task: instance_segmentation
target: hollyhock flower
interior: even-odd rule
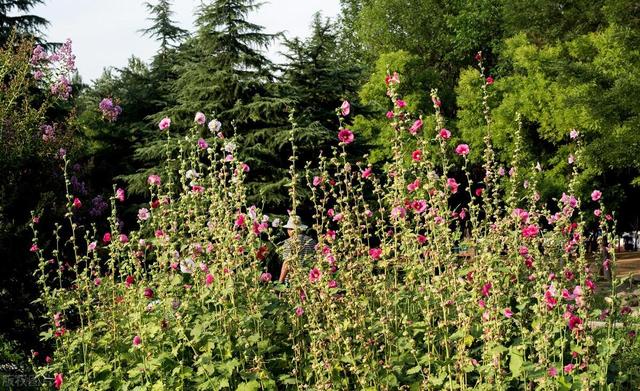
[[[260,277],[260,281],[265,282],[270,282],[272,279],[272,275],[270,273],[266,272],[263,272]]]
[[[95,287],[96,286],[100,286],[102,281],[101,278],[97,277],[94,280]]]
[[[563,367],[563,371],[568,374],[572,372],[574,368],[574,364],[572,364],[570,363]]]
[[[417,239],[418,243],[422,245],[423,244],[427,241],[427,237],[425,235],[419,234],[417,237]]]
[[[138,219],[140,219],[142,221],[146,221],[150,216],[149,210],[146,208],[140,208],[138,212]]]
[[[530,225],[522,229],[522,234],[525,238],[529,238],[537,236],[539,232],[539,229],[537,225]]]
[[[482,51],[479,51],[475,54],[474,59],[478,62],[480,62],[482,59]]]
[[[34,243],[34,244],[31,245],[30,250],[32,252],[37,252],[39,249],[38,245]]]
[[[622,316],[627,315],[632,313],[632,311],[631,307],[627,306],[623,306],[625,307],[622,307],[620,313]]]
[[[208,287],[209,286],[213,283],[214,279],[213,275],[209,273],[205,276],[205,283]]]
[[[461,156],[465,156],[469,154],[469,146],[466,144],[461,144],[457,146],[455,150],[456,153]]]
[[[599,190],[595,190],[591,193],[591,197],[593,201],[599,201],[601,198],[602,194]]]
[[[148,177],[148,184],[151,185],[160,186],[161,182],[161,180],[160,176],[153,174]]]
[[[400,207],[400,206],[392,209],[391,213],[391,217],[395,219],[404,218],[406,215],[406,211],[404,207]]]
[[[156,238],[160,239],[165,237],[165,234],[163,230],[159,229],[155,231],[154,234]]]
[[[209,129],[212,133],[216,133],[220,131],[221,127],[221,122],[215,119],[208,123],[208,127]]]
[[[423,121],[420,119],[419,119],[415,121],[409,129],[409,131],[412,135],[416,135],[419,130],[421,129],[423,125]]]
[[[369,218],[373,216],[373,212],[371,210],[367,209],[364,213],[365,217]]]
[[[570,132],[570,138],[573,139],[574,139],[578,138],[579,134],[579,133],[576,129],[572,129]]]
[[[482,296],[487,297],[490,295],[490,289],[492,288],[492,284],[489,282],[490,283],[485,283],[482,288],[481,291]]]
[[[420,188],[420,180],[421,179],[417,178],[413,182],[407,185],[407,189],[409,192],[413,192]]]
[[[314,283],[318,281],[322,276],[322,272],[318,269],[313,267],[309,273],[309,281],[312,283]]]
[[[338,213],[333,216],[333,221],[335,222],[339,222],[343,220],[344,216],[342,213]]]
[[[371,167],[367,167],[367,168],[363,170],[361,174],[362,178],[366,179],[370,177],[372,172],[372,168]]]
[[[124,234],[120,234],[119,237],[119,241],[124,244],[128,243],[129,240],[127,235]]]
[[[512,167],[510,168],[508,173],[510,177],[512,177],[517,173],[517,169],[516,167]]]
[[[570,154],[567,159],[568,164],[573,164],[575,162],[575,158],[573,154]]]
[[[412,157],[413,161],[417,162],[421,161],[422,155],[422,151],[420,150],[415,150],[414,152],[413,150]]]
[[[427,204],[426,200],[416,200],[412,202],[411,206],[416,213],[423,213],[427,208]]]
[[[439,107],[441,107],[441,103],[440,99],[439,99],[436,97],[432,97],[432,101],[434,105],[434,106]]]
[[[513,315],[513,313],[511,309],[509,308],[505,308],[503,311],[504,316],[507,318],[511,318]]]
[[[594,282],[592,280],[588,279],[586,279],[585,282],[585,284],[592,292],[595,291],[596,286]]]
[[[115,198],[121,202],[124,202],[125,200],[125,192],[122,188],[118,188],[116,191],[116,193]]]
[[[350,109],[351,107],[349,102],[345,100],[342,104],[340,109],[341,111],[342,116],[348,116],[350,113]]]
[[[328,288],[333,289],[333,288],[337,288],[338,287],[338,283],[334,280],[330,280],[328,283]]]
[[[338,137],[340,141],[346,144],[351,144],[354,140],[354,135],[350,130],[345,128],[345,129],[340,130],[338,134]]]
[[[485,188],[480,187],[475,190],[475,195],[479,197],[482,196],[484,189]]]
[[[295,314],[297,317],[301,317],[304,313],[304,309],[302,307],[298,306],[295,310]]]
[[[455,179],[453,178],[447,178],[447,185],[450,189],[453,194],[457,193],[459,185]]]
[[[464,220],[466,216],[466,210],[464,209],[462,209],[459,214],[459,216],[460,220]]]
[[[153,298],[154,294],[153,290],[150,288],[145,288],[143,294],[145,298],[149,299]]]
[[[573,280],[574,278],[574,274],[571,270],[567,269],[565,269],[564,272],[564,277],[569,281]]]
[[[40,221],[40,217],[38,216],[33,216],[32,218],[32,222],[35,224],[39,224]]]
[[[326,234],[325,235],[326,238],[330,240],[335,240],[336,236],[336,232],[333,230],[328,230]]]
[[[63,375],[62,373],[55,373],[54,376],[54,386],[56,389],[60,389],[64,382]]]
[[[389,111],[386,113],[386,117],[389,119],[391,119],[395,116],[394,115],[393,111]]]
[[[135,281],[135,279],[132,275],[128,275],[125,280],[125,285],[126,287],[130,287]]]
[[[407,105],[405,101],[400,99],[397,99],[395,103],[395,105],[399,108],[403,108]]]
[[[187,257],[181,261],[179,266],[182,273],[188,274],[192,274],[196,266],[195,262],[189,257]]]
[[[245,215],[243,214],[238,214],[234,223],[235,228],[236,227],[240,227],[244,225],[245,221]]]
[[[203,138],[199,138],[201,139],[198,139],[197,144],[200,149],[207,149],[209,146],[207,142]]]
[[[81,208],[82,207],[82,203],[79,198],[75,197],[73,201],[73,207],[77,209]]]
[[[601,211],[600,209],[595,209],[593,213],[594,213],[594,216],[599,217],[600,217],[602,212]]]
[[[382,254],[382,249],[378,248],[373,248],[369,249],[369,255],[370,255],[372,259],[376,260],[380,258]]]
[[[133,345],[137,347],[138,346],[142,343],[142,340],[140,336],[139,335],[135,335],[132,341]]]
[[[206,117],[204,113],[200,112],[197,112],[195,115],[194,121],[199,125],[204,125],[206,121]]]
[[[549,368],[547,372],[550,377],[556,377],[558,375],[558,371],[556,367],[549,367]]]
[[[442,128],[439,132],[438,136],[444,140],[446,140],[450,138],[451,137],[451,133],[448,129],[444,128]]]
[[[569,319],[568,324],[569,329],[573,331],[574,330],[578,331],[582,329],[582,326],[583,322],[581,318],[576,315],[571,315]]]
[[[479,299],[478,302],[478,306],[481,308],[485,308],[486,306],[486,304],[484,300],[483,299]]]
[[[488,76],[486,79],[486,84],[488,85],[492,85],[494,82],[494,78],[492,76]]]
[[[498,175],[500,176],[504,176],[506,173],[504,167],[499,167],[498,171]]]
[[[528,247],[526,246],[520,246],[519,249],[519,254],[523,256],[524,256],[528,255],[529,251]]]
[[[165,117],[159,122],[159,126],[158,124],[160,130],[165,130],[170,127],[171,123],[171,119],[167,117]]]
[[[611,214],[607,214],[606,213],[605,218],[607,221],[611,221],[613,218]]]
[[[103,235],[103,242],[106,243],[110,243],[111,239],[111,233],[108,232]]]
[[[91,252],[95,250],[97,246],[97,242],[96,241],[92,241],[94,242],[89,243],[87,247],[88,252]]]

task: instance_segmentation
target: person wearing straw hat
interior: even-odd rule
[[[314,239],[302,233],[302,231],[306,230],[307,226],[301,223],[299,216],[291,215],[286,223],[283,227],[287,229],[289,238],[282,243],[281,250],[283,261],[279,282],[284,283],[290,268],[290,264],[289,262],[293,256],[297,255],[299,258],[301,266],[314,255],[315,251],[316,243]]]

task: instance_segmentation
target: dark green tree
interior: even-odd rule
[[[20,34],[25,36],[38,37],[42,34],[42,30],[49,24],[47,20],[37,15],[29,14],[30,10],[37,5],[44,3],[44,0],[0,0],[0,46],[5,43],[14,29]]]
[[[173,20],[172,1],[168,0],[159,0],[156,4],[149,2],[145,2],[146,7],[151,16],[147,19],[153,24],[149,27],[141,30],[143,34],[157,40],[160,44],[159,50],[160,54],[168,52],[170,48],[174,48],[182,42],[188,35],[188,31],[176,25],[175,21]]]

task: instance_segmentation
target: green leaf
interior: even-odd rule
[[[419,365],[414,367],[413,367],[407,370],[406,373],[408,375],[413,375],[419,373],[422,369],[423,368]]]
[[[237,388],[237,391],[253,391],[260,390],[260,384],[257,380],[253,380],[251,381],[239,384]]]

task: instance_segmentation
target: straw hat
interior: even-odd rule
[[[290,216],[287,222],[283,227],[289,229],[297,229],[304,230],[308,228],[307,226],[299,222],[300,220],[298,216]]]

